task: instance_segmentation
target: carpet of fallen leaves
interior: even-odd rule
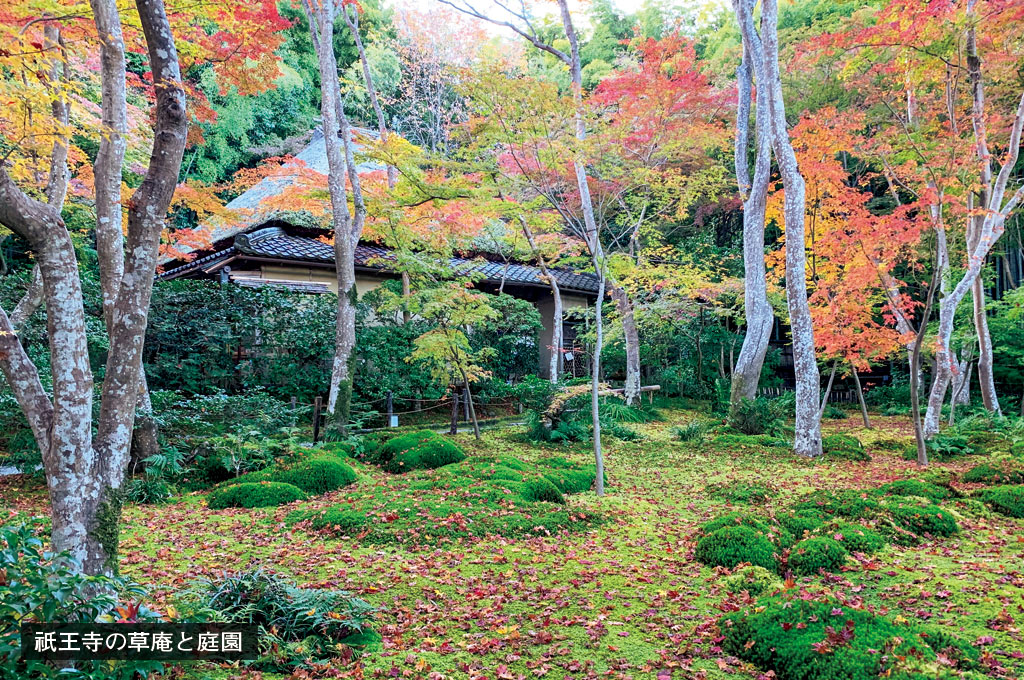
[[[606,441],[610,490],[602,500],[590,493],[568,497],[569,505],[603,513],[609,521],[587,532],[518,539],[488,539],[425,545],[363,546],[358,539],[328,539],[285,524],[284,517],[296,507],[326,506],[361,490],[386,491],[395,478],[363,466],[358,486],[292,506],[263,510],[208,511],[198,495],[170,505],[126,508],[121,563],[124,574],[148,586],[159,604],[166,604],[194,577],[261,564],[290,575],[305,585],[348,589],[381,608],[377,626],[384,639],[384,649],[342,669],[318,669],[303,677],[520,679],[525,678],[771,678],[721,651],[716,618],[745,604],[745,594],[732,595],[723,588],[724,571],[706,568],[692,558],[698,524],[730,508],[706,496],[707,485],[737,479],[767,482],[779,491],[765,513],[813,489],[868,488],[919,474],[915,464],[878,450],[870,463],[805,461],[777,451],[747,450],[727,451],[673,441],[670,428],[695,416],[683,411],[666,411],[666,420],[636,427],[646,435],[640,442]],[[960,536],[909,548],[892,547],[827,579],[817,576],[797,581],[795,587],[837,593],[888,609],[890,615],[942,626],[982,648],[988,673],[995,678],[1024,678],[1024,522],[999,516],[964,516]],[[524,442],[516,430],[495,430],[478,443],[464,434],[458,438],[471,455],[511,454],[526,460],[553,452]],[[862,438],[870,451],[873,438],[911,438],[907,419],[876,416],[873,431],[861,429],[859,420],[829,421],[826,431],[847,431]],[[7,486],[0,493],[17,499],[12,506],[19,512],[45,512],[45,494]],[[235,668],[186,670],[188,677],[261,677]],[[569,455],[584,460],[586,445],[572,448]],[[965,469],[978,460],[941,466]]]

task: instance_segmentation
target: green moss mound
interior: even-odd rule
[[[968,470],[962,477],[962,481],[968,483],[977,483],[991,485],[1014,484],[1024,484],[1024,468],[1005,463],[1001,464],[982,463]]]
[[[1019,518],[1024,518],[1024,486],[1008,486],[998,486],[982,490],[978,495],[979,498],[997,512],[1010,517]]]
[[[427,430],[397,436],[381,446],[376,457],[386,472],[398,474],[420,469],[435,469],[465,460],[466,456],[460,447],[441,435]]]
[[[830,458],[858,461],[870,461],[871,457],[864,449],[863,445],[856,437],[846,434],[832,434],[822,437],[822,443],[823,453]]]
[[[767,598],[758,599],[758,608],[726,614],[719,623],[725,651],[772,672],[781,680],[874,680],[885,677],[903,680],[948,679],[959,677],[955,670],[969,670],[977,664],[978,651],[949,634],[938,635],[930,628],[901,625],[863,609],[856,609],[836,600],[806,600],[787,592]],[[938,663],[938,653],[943,655],[946,666]]]
[[[884,536],[878,532],[864,525],[846,522],[834,522],[824,526],[821,530],[821,534],[837,541],[850,553],[872,554],[883,548],[887,542]]]
[[[784,529],[792,535],[797,540],[799,540],[809,533],[813,532],[823,525],[825,521],[824,514],[816,511],[806,509],[799,511],[791,511],[777,515],[776,519]]]
[[[726,578],[724,582],[727,590],[733,593],[747,592],[754,597],[781,588],[782,584],[780,580],[775,574],[761,566],[748,566],[740,569]]]
[[[345,508],[330,508],[310,515],[312,529],[318,530],[328,530],[335,534],[354,534],[359,533],[368,525],[368,520],[365,514]]]
[[[565,500],[559,488],[550,480],[544,476],[538,475],[526,479],[522,482],[519,491],[520,495],[528,501],[535,502],[547,502],[559,504],[564,504]]]
[[[291,484],[276,482],[253,482],[236,484],[212,491],[207,498],[207,506],[212,509],[269,507],[281,505],[299,500],[303,500],[308,497],[302,490]]]
[[[796,543],[793,547],[789,557],[789,565],[796,574],[803,575],[817,574],[822,570],[829,572],[837,571],[845,562],[848,552],[837,540],[822,536],[818,536],[805,539]]]
[[[293,485],[312,495],[319,495],[342,488],[356,481],[357,477],[355,472],[348,464],[337,458],[327,457],[317,457],[288,465],[284,467],[265,470],[241,476],[235,481],[244,483],[251,482],[280,482]]]
[[[728,526],[703,537],[697,544],[695,555],[697,560],[707,565],[733,568],[742,563],[748,563],[771,570],[776,570],[775,546],[764,536],[745,526]]]
[[[877,495],[900,496],[910,496],[926,498],[934,502],[940,502],[951,497],[952,493],[948,489],[931,483],[913,479],[905,479],[887,483],[877,489]]]
[[[572,494],[585,492],[593,488],[596,478],[596,465],[575,463],[562,457],[549,457],[537,461],[538,471],[549,480],[564,494]]]
[[[850,519],[863,519],[876,515],[880,508],[880,503],[866,492],[858,490],[819,490],[809,494],[793,505],[793,509],[798,512],[805,511],[815,511],[825,515],[844,517]]]
[[[326,442],[321,445],[321,450],[331,456],[347,458],[355,458],[357,455],[357,445],[348,441],[340,441],[338,442]]]
[[[713,498],[724,500],[731,503],[754,504],[764,504],[777,494],[776,490],[764,484],[757,482],[734,481],[726,483],[709,486],[709,495]]]
[[[919,536],[947,537],[957,534],[960,530],[952,514],[935,505],[919,505],[899,503],[886,506],[886,510],[896,524],[905,529]]]

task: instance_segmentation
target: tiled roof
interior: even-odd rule
[[[232,256],[264,258],[328,264],[334,264],[334,247],[313,236],[292,234],[279,227],[267,227],[235,236],[233,246],[162,274],[160,278],[175,278],[196,270],[205,269]],[[450,267],[461,273],[479,272],[487,282],[498,282],[504,277],[506,282],[547,287],[539,267],[521,263],[467,258],[451,258]],[[587,273],[579,273],[563,268],[549,268],[561,288],[567,292],[572,291],[595,294],[598,290],[597,276]],[[360,268],[382,270],[388,268],[380,261],[393,259],[389,248],[371,244],[359,244],[355,250],[355,265]]]

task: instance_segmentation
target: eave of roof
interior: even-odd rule
[[[232,245],[194,261],[159,274],[158,278],[165,280],[179,278],[201,271],[207,275],[234,260],[304,264],[309,266],[334,267],[334,247],[314,237],[291,234],[279,227],[267,227],[236,236]],[[452,269],[461,273],[477,273],[483,275],[483,281],[496,283],[503,280],[508,284],[512,284],[548,288],[538,267],[524,263],[454,257],[449,261]],[[576,272],[562,268],[549,268],[562,291],[594,297],[598,290],[598,279],[593,274]],[[359,243],[355,250],[355,265],[362,271],[388,272],[388,267],[380,262],[393,258],[390,249],[374,244]]]

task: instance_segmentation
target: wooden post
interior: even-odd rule
[[[386,427],[392,427],[393,411],[393,393],[390,389],[387,393],[386,403],[386,407],[387,417]]]
[[[315,445],[318,441],[320,432],[320,422],[322,403],[322,398],[318,395],[314,400],[313,423],[313,442]]]
[[[468,389],[463,388],[462,392],[463,410],[463,418],[464,422],[468,422],[470,419],[470,409]]]

